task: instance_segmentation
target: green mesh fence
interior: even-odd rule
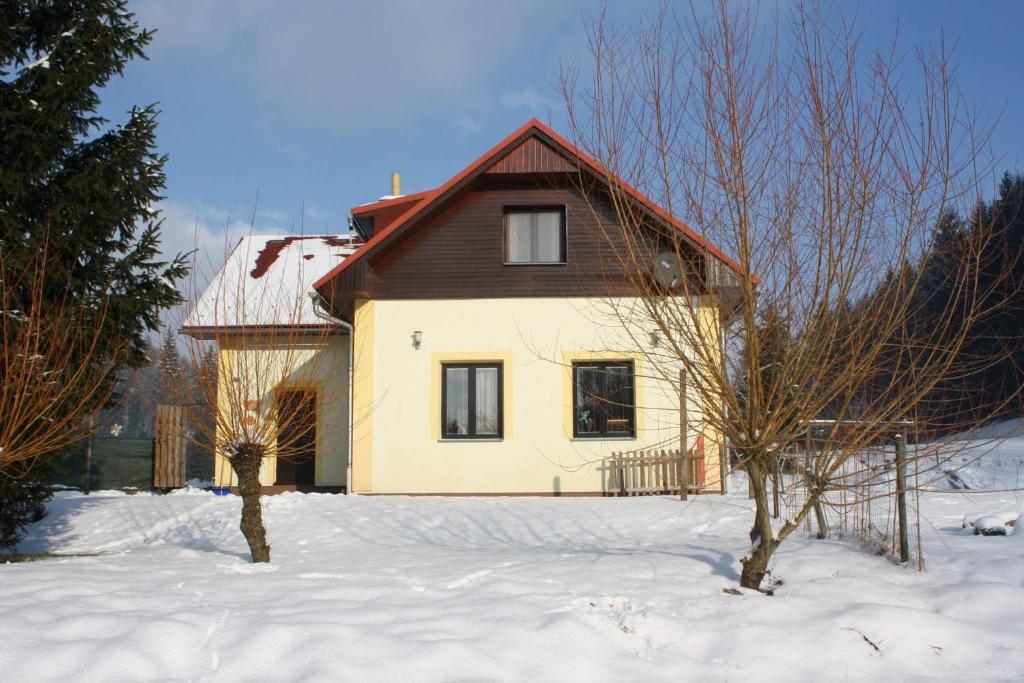
[[[153,481],[152,474],[154,451],[154,439],[104,438],[93,438],[91,490],[114,489],[130,489],[151,490]],[[85,486],[86,448],[85,441],[55,458],[55,473],[49,477],[52,483],[81,489]],[[209,481],[213,479],[214,461],[212,453],[209,449],[190,442],[186,448],[186,479],[193,480]]]
[[[92,490],[113,489],[135,489],[148,490],[152,488],[152,472],[154,452],[154,443],[152,439],[94,438],[92,448],[90,486]],[[84,441],[79,447],[63,453],[56,458],[57,471],[53,478],[53,483],[82,489],[85,484],[86,450]]]

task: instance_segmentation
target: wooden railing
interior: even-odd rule
[[[609,459],[609,470],[608,492],[614,496],[624,496],[678,494],[685,500],[689,492],[698,492],[705,480],[704,457],[702,453],[682,453],[679,449],[670,451],[662,450],[636,451],[616,453]]]

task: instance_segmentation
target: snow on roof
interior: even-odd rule
[[[187,316],[183,326],[186,332],[191,328],[219,328],[294,325],[318,325],[325,321],[315,315],[312,301],[309,296],[313,283],[354,252],[360,245],[358,238],[346,236],[305,236],[251,235],[242,238],[229,255],[226,261]]]

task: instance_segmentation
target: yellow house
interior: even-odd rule
[[[680,365],[657,354],[658,336],[619,259],[613,258],[616,212],[600,190],[608,175],[594,162],[538,120],[531,120],[440,187],[402,196],[395,181],[391,196],[352,209],[352,225],[363,239],[327,246],[312,259],[283,247],[275,255],[287,274],[290,262],[304,261],[310,272],[298,278],[289,273],[283,299],[319,308],[288,319],[322,330],[318,325],[334,326],[306,349],[311,358],[289,373],[265,373],[252,390],[257,407],[290,385],[310,390],[317,427],[309,464],[299,477],[295,466],[268,460],[261,475],[264,485],[284,487],[335,487],[362,494],[601,495],[611,491],[606,458],[616,452],[678,448],[681,440],[704,453],[704,467],[697,485],[703,491],[723,490],[722,440],[702,419],[704,408],[694,394],[679,393]],[[233,341],[229,325],[204,324],[195,314],[185,332],[221,339],[221,386],[249,383],[240,358],[256,353],[287,354],[292,344],[281,337],[258,344]],[[690,244],[704,268],[736,269],[734,262],[636,191],[622,185],[636,211]],[[720,293],[710,287],[696,298],[707,335],[720,335]],[[296,238],[256,239],[227,271],[251,273],[269,244]],[[231,485],[231,470],[218,458],[217,485]]]

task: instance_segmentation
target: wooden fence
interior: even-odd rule
[[[626,496],[670,494],[678,494],[685,500],[689,492],[698,492],[704,482],[705,470],[704,456],[700,453],[682,453],[679,449],[671,451],[658,450],[616,453],[608,460],[610,468],[608,490],[612,496]]]
[[[156,433],[153,466],[153,488],[158,489],[181,488],[186,485],[185,463],[186,457],[186,427],[182,407],[173,405],[158,405],[156,413]]]

